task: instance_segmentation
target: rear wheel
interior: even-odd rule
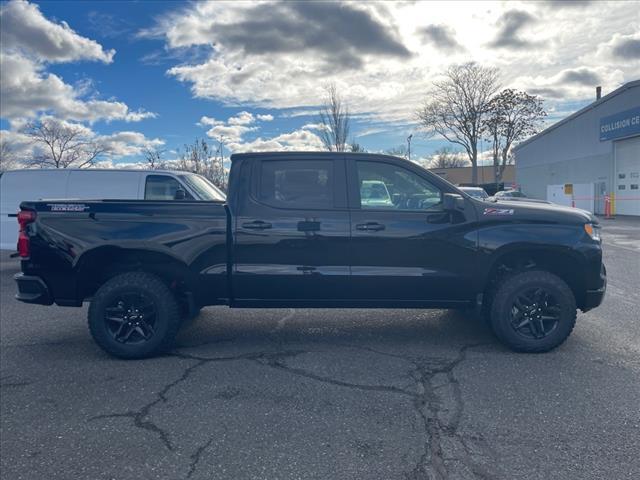
[[[562,279],[551,273],[542,271],[529,271],[512,275],[504,279],[496,290],[491,306],[491,326],[496,335],[501,341],[514,350],[522,352],[546,352],[562,344],[570,334],[574,327],[576,319],[576,305],[573,293],[569,287]]]
[[[171,291],[158,277],[144,272],[128,272],[114,277],[105,283],[96,293],[90,305],[88,319],[90,332],[98,345],[111,355],[129,359],[150,357],[170,349],[181,323],[178,305]]]

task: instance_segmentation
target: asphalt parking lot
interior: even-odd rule
[[[19,270],[18,262],[2,254],[0,322],[0,477],[8,479],[379,479],[640,479],[640,221],[618,219],[604,222],[605,261],[609,277],[608,294],[602,307],[580,316],[571,338],[554,352],[538,355],[515,354],[500,345],[481,322],[466,313],[442,310],[240,310],[208,307],[194,324],[182,331],[173,354],[145,361],[122,361],[107,357],[91,340],[86,325],[86,306],[82,309],[30,306],[14,301],[13,274]]]

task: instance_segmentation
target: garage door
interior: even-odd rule
[[[616,196],[615,205],[615,213],[621,215],[636,215],[640,216],[640,137],[628,139],[615,142],[616,185],[615,192]]]

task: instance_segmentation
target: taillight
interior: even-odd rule
[[[30,255],[30,240],[26,230],[28,225],[36,220],[36,212],[29,210],[21,210],[17,217],[19,225],[19,234],[17,246],[18,253],[21,258],[28,258]]]

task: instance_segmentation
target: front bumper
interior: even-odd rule
[[[582,309],[583,313],[599,306],[602,302],[604,298],[606,292],[607,282],[606,269],[603,263],[601,270],[600,278],[602,283],[600,288],[592,290],[587,290],[585,296],[584,306]]]
[[[34,304],[49,305],[53,304],[53,300],[46,284],[40,277],[27,275],[23,273],[17,273],[14,277],[18,287],[18,292],[15,296],[16,299],[23,302]]]

